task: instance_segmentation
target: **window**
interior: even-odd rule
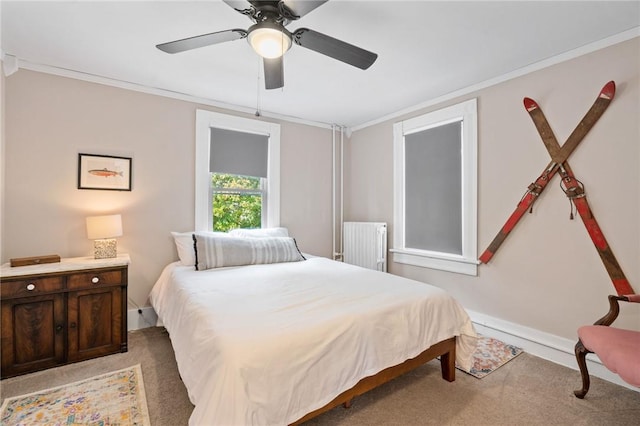
[[[272,227],[279,226],[279,175],[280,125],[201,110],[196,110],[196,127],[195,226],[197,230],[227,230],[238,227]]]
[[[267,210],[266,178],[211,172],[213,230],[224,232],[237,228],[261,228],[261,224],[264,222],[263,215]]]
[[[394,124],[394,238],[393,244],[394,262],[409,264],[477,276],[477,105],[474,99],[463,103]]]

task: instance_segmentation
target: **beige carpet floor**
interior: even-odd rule
[[[575,398],[572,392],[580,383],[579,372],[524,353],[481,380],[456,370],[456,382],[450,383],[441,379],[438,361],[433,361],[383,386],[355,399],[351,409],[337,408],[310,421],[310,425],[565,425],[640,425],[640,393],[618,386],[597,378],[592,378],[591,389],[585,400]],[[169,338],[164,329],[153,327],[129,333],[129,348],[128,352],[7,379],[0,381],[0,396],[5,398],[64,384],[141,363],[151,422],[152,426],[174,426],[187,425],[192,406],[179,376]]]

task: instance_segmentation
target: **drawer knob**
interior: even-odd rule
[[[96,276],[94,276],[91,280],[91,281],[93,284],[97,284],[99,282],[99,278]]]
[[[26,286],[26,288],[28,291],[32,291],[35,290],[36,286],[34,285],[36,284],[30,283]]]

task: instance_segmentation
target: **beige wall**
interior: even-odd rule
[[[393,240],[392,126],[395,122],[474,97],[478,99],[478,160],[479,174],[478,197],[478,255],[486,248],[513,210],[527,187],[542,171],[550,158],[521,102],[524,96],[532,97],[541,105],[559,141],[563,143],[596,98],[601,87],[611,79],[617,83],[617,95],[608,110],[570,158],[570,163],[576,175],[585,185],[591,207],[620,264],[636,291],[640,291],[640,111],[640,38],[632,40],[511,80],[446,103],[356,131],[346,145],[345,220],[385,221],[390,224],[390,244]],[[569,221],[569,203],[560,189],[557,176],[535,205],[533,214],[525,216],[489,264],[479,266],[479,277],[472,277],[390,262],[389,269],[393,273],[434,284],[449,291],[470,310],[522,326],[574,340],[578,326],[592,322],[608,310],[606,295],[616,293],[581,220]],[[618,324],[640,330],[640,316],[637,310],[625,310]]]
[[[14,257],[54,254],[69,257],[92,255],[92,242],[86,239],[85,217],[94,214],[122,213],[124,235],[118,241],[118,250],[131,255],[129,294],[138,305],[145,305],[149,291],[165,265],[177,258],[169,231],[192,231],[194,224],[194,145],[195,109],[200,108],[225,112],[214,108],[183,101],[20,69],[4,81],[6,100],[4,117],[6,126],[4,225],[2,229],[2,262]],[[287,226],[303,251],[324,256],[331,255],[331,183],[329,179],[331,168],[331,129],[281,122],[281,226]],[[77,157],[80,152],[133,157],[133,191],[127,192],[77,189]]]
[[[3,99],[4,168],[2,213],[2,262],[14,257],[56,253],[64,257],[91,255],[92,244],[85,236],[84,219],[87,215],[122,212],[125,235],[119,239],[119,251],[131,253],[130,295],[137,304],[143,305],[163,266],[177,257],[168,231],[186,231],[193,228],[194,109],[221,110],[192,103],[34,72],[21,70],[0,82]],[[392,123],[472,97],[478,97],[479,131],[479,253],[484,250],[513,209],[526,188],[548,162],[548,156],[521,102],[526,95],[540,102],[559,140],[563,142],[594,100],[600,88],[609,80],[615,80],[619,90],[609,109],[569,160],[577,176],[585,183],[591,206],[630,282],[640,292],[640,95],[640,39],[636,39],[473,93],[468,96],[354,132],[345,145],[345,220],[387,221],[393,234],[392,183]],[[535,206],[534,213],[525,217],[489,265],[481,265],[476,278],[389,262],[391,272],[444,287],[472,311],[573,340],[578,325],[590,322],[607,310],[606,296],[614,290],[580,220],[568,221],[569,205],[555,179]],[[321,256],[331,256],[331,130],[281,121],[281,222],[297,239],[302,250]],[[81,152],[133,157],[133,192],[77,190],[77,154]],[[624,310],[621,325],[640,329],[636,311]]]

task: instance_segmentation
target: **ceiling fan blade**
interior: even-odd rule
[[[284,86],[284,77],[283,60],[283,56],[276,58],[263,58],[264,69],[265,87],[267,89],[275,89],[280,88]]]
[[[378,55],[350,44],[318,32],[305,28],[297,29],[293,34],[293,39],[295,43],[301,46],[333,58],[364,70],[370,67],[375,61]]]
[[[247,37],[247,31],[240,29],[232,29],[223,31],[200,35],[156,45],[157,48],[168,53],[176,53],[219,43],[241,39]]]
[[[245,0],[223,0],[224,4],[225,3],[237,11],[241,13],[245,13],[244,12],[252,9],[252,5],[249,1]]]
[[[294,19],[298,19],[303,16],[307,14],[318,7],[327,2],[328,0],[283,0],[279,3],[285,7],[286,11],[289,12],[291,16],[287,16],[287,18]],[[282,11],[282,6],[280,10]]]

